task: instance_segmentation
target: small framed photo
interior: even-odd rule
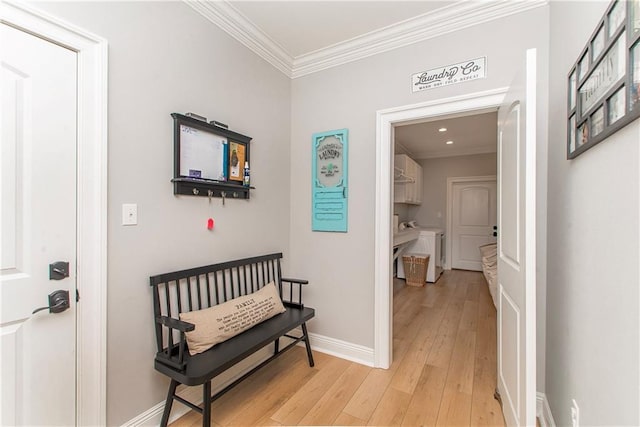
[[[586,75],[588,71],[589,67],[589,59],[587,54],[585,53],[583,57],[581,59],[578,66],[578,80],[582,81],[583,79]]]
[[[577,89],[576,72],[575,70],[571,73],[570,77],[569,88],[569,109],[572,110],[576,107],[576,97]]]
[[[625,0],[618,0],[614,5],[608,15],[608,35],[610,39],[613,36],[623,22],[625,18]]]
[[[602,106],[596,110],[591,116],[591,136],[595,136],[601,133],[604,129],[605,122],[604,121],[604,107]]]
[[[569,154],[573,153],[575,151],[576,147],[576,130],[575,115],[572,115],[569,121],[568,137],[569,145]]]
[[[578,128],[577,139],[576,144],[578,148],[588,143],[589,139],[589,129],[588,124],[586,121]]]
[[[246,161],[248,161],[246,144],[230,140],[228,152],[229,154],[229,181],[238,181],[242,182],[244,178],[244,166]]]
[[[615,92],[609,99],[608,102],[608,124],[610,125],[614,123],[620,119],[625,115],[625,92],[624,87]]]
[[[600,56],[604,49],[605,43],[605,36],[604,27],[601,27],[594,38],[591,43],[591,53],[592,61],[594,61]]]
[[[630,0],[629,3],[631,22],[631,29],[630,29],[633,34],[637,34],[640,30],[640,0]]]
[[[640,40],[633,46],[630,57],[631,65],[631,70],[632,74],[631,78],[630,97],[630,107],[632,110],[636,108],[640,102]],[[640,9],[638,12],[640,13]]]

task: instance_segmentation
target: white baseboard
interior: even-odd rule
[[[317,334],[309,333],[312,350],[328,354],[368,366],[373,366],[374,354],[373,349]],[[212,384],[212,393],[215,394],[271,355],[271,347],[259,351],[224,373],[217,378],[216,384]],[[166,401],[162,401],[122,425],[122,427],[134,427],[159,426]],[[178,386],[178,395],[197,405],[201,404],[203,400],[201,386],[192,387]],[[178,402],[173,403],[169,423],[174,422],[192,409]],[[302,333],[299,329],[291,331],[295,334]],[[297,344],[304,346],[304,342]]]
[[[374,350],[371,348],[332,338],[317,334],[309,333],[310,340],[312,349],[324,353],[361,364],[373,367],[374,365]]]
[[[556,425],[547,400],[546,394],[539,392],[537,394],[537,416],[539,420],[541,427],[556,427]]]

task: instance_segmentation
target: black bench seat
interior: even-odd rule
[[[282,278],[280,272],[281,253],[277,253],[154,276],[149,279],[154,290],[154,310],[158,348],[155,360],[155,369],[171,379],[161,425],[167,426],[172,403],[176,400],[203,414],[203,426],[210,426],[211,403],[250,375],[300,342],[305,342],[310,367],[314,365],[306,324],[315,314],[314,309],[302,305],[302,287],[308,281]],[[243,332],[197,355],[189,355],[184,333],[194,329],[194,325],[179,320],[180,313],[207,308],[256,291],[272,281],[275,282],[286,311],[262,322]],[[211,380],[220,374],[254,353],[272,343],[275,347],[272,355],[213,396],[211,394]],[[177,395],[176,388],[180,383],[189,386],[203,385],[203,404],[201,408]],[[286,347],[280,348],[281,337],[287,337]],[[302,334],[290,335],[291,331],[300,327]]]
[[[314,310],[310,308],[300,308],[287,307],[287,311],[263,322],[226,341],[221,343],[202,353],[192,356],[185,352],[184,359],[186,368],[183,372],[177,371],[156,359],[155,368],[166,375],[174,378],[179,382],[188,386],[200,385],[218,375],[237,363],[289,332],[314,317]]]

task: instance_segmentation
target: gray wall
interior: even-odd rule
[[[447,178],[453,177],[497,175],[497,156],[494,152],[489,154],[482,154],[431,159],[417,160],[423,169],[423,203],[418,206],[409,206],[409,215],[421,225],[446,229],[446,214]]]
[[[147,279],[150,275],[198,265],[275,251],[289,252],[289,182],[290,80],[181,2],[130,2],[72,3],[39,3],[38,7],[107,39],[109,43],[108,252],[108,326],[107,415],[108,425],[119,425],[140,414],[164,399],[168,382],[153,370],[154,342],[151,295]],[[249,201],[228,200],[224,207],[219,199],[174,196],[170,181],[173,171],[172,112],[189,112],[189,110],[229,124],[231,129],[251,136],[252,182],[257,188]],[[120,225],[122,203],[138,203],[139,226],[126,227]],[[211,233],[205,228],[208,217],[216,219],[216,229]]]
[[[470,28],[294,80],[292,87],[291,204],[291,237],[292,269],[305,275],[313,284],[306,293],[310,305],[316,307],[318,315],[312,332],[368,347],[374,347],[374,239],[376,110],[432,100],[508,86],[514,77],[515,69],[523,60],[526,48],[537,47],[542,70],[547,70],[548,42],[548,8],[542,7],[531,11]],[[309,178],[311,174],[311,135],[315,132],[348,127],[350,133],[349,162],[349,232],[345,234],[335,233],[315,233],[311,231],[311,198]],[[411,94],[409,76],[413,73],[484,55],[488,57],[488,78]],[[545,73],[541,78],[541,92],[547,93]],[[539,383],[543,383],[543,368],[539,373]]]
[[[557,425],[571,425],[570,411],[571,399],[575,399],[580,406],[580,425],[639,425],[639,277],[639,156],[640,124],[637,120],[572,161],[565,159],[567,74],[606,9],[608,2],[555,2],[551,3],[551,33],[549,129],[548,250],[546,393]]]

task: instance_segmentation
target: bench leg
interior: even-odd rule
[[[302,328],[305,344],[309,362],[309,366],[312,367],[314,366],[314,362],[313,357],[311,350],[308,332],[307,330],[306,323],[302,323]]]
[[[160,425],[162,427],[167,427],[168,423],[168,420],[172,406],[173,400],[178,382],[175,380],[171,380],[164,409],[163,414]]]
[[[211,421],[211,381],[208,381],[203,384],[203,410],[202,414],[203,418],[202,423],[203,427],[210,427]]]
[[[278,353],[279,349],[279,338],[277,338],[274,342],[274,355]]]

